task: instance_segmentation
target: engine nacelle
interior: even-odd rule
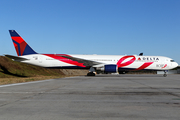
[[[105,71],[103,72],[105,73],[114,73],[118,72],[118,66],[116,65],[104,65],[104,67],[102,68],[97,68],[97,70]]]

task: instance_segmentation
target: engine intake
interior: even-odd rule
[[[105,72],[106,73],[114,73],[118,72],[118,66],[116,65],[104,65],[104,67],[102,68],[100,68],[100,70]]]

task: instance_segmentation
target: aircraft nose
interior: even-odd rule
[[[172,69],[177,67],[178,65],[178,63],[176,62],[174,62],[170,65],[172,65]]]
[[[174,67],[177,67],[178,65],[178,63],[176,61],[174,64]]]

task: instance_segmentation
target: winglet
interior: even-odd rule
[[[33,54],[37,54],[24,40],[15,30],[9,30],[13,43],[16,50],[18,56],[26,55]]]

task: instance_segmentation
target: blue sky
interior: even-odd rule
[[[7,54],[16,55],[8,30],[13,29],[17,31],[36,52],[41,53],[87,54],[120,55],[138,54],[142,52],[146,55],[166,56],[172,58],[180,64],[180,11],[180,0],[1,0],[0,3],[0,44],[0,55]]]

